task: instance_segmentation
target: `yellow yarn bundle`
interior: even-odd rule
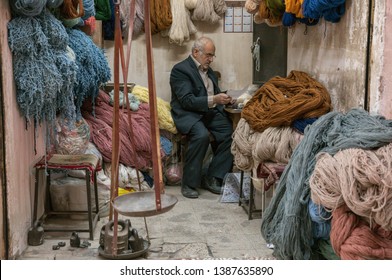
[[[165,101],[158,97],[157,98],[157,104],[158,124],[160,129],[163,129],[168,131],[174,134],[177,134],[177,130],[176,128],[170,112],[171,108],[170,103]],[[148,88],[139,85],[135,85],[132,90],[132,94],[133,94],[142,102],[149,103],[149,93]]]

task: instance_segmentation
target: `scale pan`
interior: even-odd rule
[[[165,194],[161,194],[161,209],[159,210],[156,209],[156,203],[155,192],[134,192],[130,193],[116,197],[113,201],[113,206],[116,211],[120,214],[131,217],[145,217],[152,216],[164,213],[172,209],[178,201],[177,197],[173,195]]]

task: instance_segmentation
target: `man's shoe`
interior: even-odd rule
[[[194,189],[186,185],[183,185],[181,188],[181,192],[184,197],[191,198],[198,198],[198,192]]]
[[[214,177],[204,177],[203,188],[210,191],[211,192],[215,194],[221,194],[222,186],[219,180],[220,179],[218,179]]]

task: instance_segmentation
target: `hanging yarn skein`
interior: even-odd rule
[[[38,16],[42,12],[46,5],[47,0],[12,0],[14,1],[9,1],[9,3],[11,7],[12,12],[18,15],[32,17]]]
[[[96,15],[94,0],[83,0],[84,15],[82,17],[83,20],[85,20]]]
[[[82,17],[84,15],[84,11],[83,0],[64,0],[63,4],[60,7],[60,13],[62,18],[65,19],[74,19]]]
[[[330,21],[334,23],[338,22],[345,12],[345,0],[336,0],[332,1],[328,0],[304,0],[302,6],[302,11],[304,16],[308,18],[317,19],[324,17],[326,21]]]
[[[110,19],[111,17],[111,8],[110,4],[108,0],[95,0],[94,2],[95,4],[96,16],[95,16],[97,20],[100,20],[105,21]],[[122,3],[125,2],[129,2],[127,1],[121,1]]]
[[[98,94],[100,85],[109,81],[111,76],[110,68],[102,49],[98,48],[94,43],[91,38],[81,31],[76,29],[69,29],[68,27],[67,32],[69,36],[69,45],[75,53],[77,68],[77,82],[74,87],[75,103],[77,116],[78,120],[81,116],[80,109],[84,100],[89,97],[94,101]]]
[[[188,19],[189,15],[189,11],[186,9],[185,4],[183,0],[170,0],[171,5],[172,21],[172,25],[167,29],[161,32],[161,36],[165,37],[169,36],[169,42],[182,46],[184,41],[189,41],[191,33],[190,34]],[[197,29],[192,27],[195,27],[191,25],[192,31]]]
[[[136,6],[135,4],[136,12],[135,10],[136,16],[134,22],[134,24],[133,35],[136,36],[142,33],[144,29],[144,0],[136,0]]]
[[[17,100],[20,109],[24,117],[29,121],[33,118],[36,125],[42,121],[53,121],[58,111],[71,121],[75,118],[75,109],[73,101],[73,89],[76,79],[76,65],[67,48],[69,38],[64,27],[49,11],[45,9],[42,14],[36,17],[16,17],[8,23],[8,42],[13,55],[13,59],[14,77],[16,86]]]
[[[150,16],[151,26],[151,30],[152,34],[155,34],[165,30],[171,26],[172,22],[172,12],[170,0],[151,0],[150,3],[151,3]]]
[[[225,0],[213,0],[213,5],[215,13],[220,16],[224,15],[227,10],[227,6]]]
[[[215,12],[214,7],[214,2],[210,0],[199,0],[192,14],[192,20],[199,21],[205,21],[213,23],[219,22],[220,16]]]
[[[321,152],[317,159],[315,169],[309,181],[312,199],[332,210],[334,210],[345,203],[349,207],[351,211],[369,221],[370,225],[376,223],[386,230],[392,231],[392,205],[387,203],[392,198],[392,191],[390,187],[392,184],[392,143],[374,150],[348,149],[340,151],[334,156]]]
[[[246,0],[245,4],[245,8],[248,13],[253,14],[257,13],[257,12],[259,8],[259,6],[260,0]]]
[[[185,4],[185,6],[188,10],[192,10],[195,9],[197,4],[198,0],[184,0]]]

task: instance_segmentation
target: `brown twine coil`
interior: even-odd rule
[[[262,132],[269,127],[290,126],[292,122],[298,119],[319,117],[327,113],[332,109],[330,95],[322,84],[310,77],[307,73],[299,71],[291,71],[287,78],[277,76],[271,79],[264,84],[245,105],[242,112],[242,116],[248,123],[252,129],[258,132]]]
[[[376,223],[386,230],[392,230],[392,187],[392,143],[375,150],[349,149],[340,151],[334,156],[324,153],[318,156],[314,171],[311,176],[309,181],[312,199],[315,203],[320,204],[330,209],[335,209],[341,205],[345,204],[356,214],[368,220],[370,224]]]
[[[60,13],[62,18],[67,19],[73,19],[84,16],[84,11],[83,0],[64,0],[62,5],[60,7]]]
[[[384,260],[388,259],[392,259],[392,232],[382,229],[379,225],[369,226],[369,224],[354,213],[344,204],[335,210],[334,209],[332,216],[330,238],[332,246],[337,255],[340,255],[341,259],[352,260],[380,259]]]

